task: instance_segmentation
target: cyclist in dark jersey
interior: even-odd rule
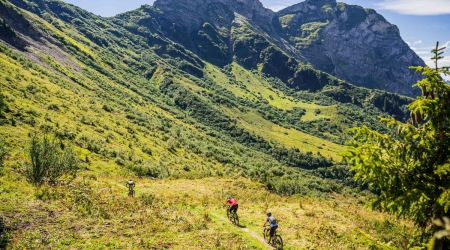
[[[129,193],[129,197],[134,191],[135,183],[130,179],[131,180],[127,181],[126,186],[128,187]]]
[[[269,235],[272,243],[274,243],[276,239],[274,238],[276,229],[277,231],[278,225],[277,220],[275,218],[269,211],[267,214],[267,218],[263,226],[264,227],[266,227],[267,223],[270,223],[270,233]]]
[[[226,203],[229,203],[230,205],[231,206],[227,209],[231,212],[229,213],[233,212],[236,213],[238,208],[238,202],[233,198],[229,195],[227,195],[227,199]]]

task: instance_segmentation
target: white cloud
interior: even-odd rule
[[[285,8],[301,2],[300,0],[260,0],[266,8],[268,8],[276,12]]]
[[[434,68],[435,66],[434,61],[431,59],[432,55],[430,54],[431,55],[424,57],[425,56],[421,56],[425,63],[430,67]],[[446,66],[450,66],[450,57],[444,57],[444,58],[438,61],[439,67]],[[450,75],[444,76],[446,75],[441,74],[442,77],[446,80],[450,80]]]
[[[407,41],[405,43],[409,46],[411,46],[411,43]]]
[[[430,51],[426,50],[428,51],[415,51],[416,54],[421,55],[431,55]]]
[[[393,11],[401,14],[414,15],[433,15],[450,14],[450,1],[446,0],[387,0],[383,0],[383,2],[375,4],[380,8]]]
[[[418,48],[412,47],[410,48],[413,49],[415,53],[420,54],[426,54],[426,53],[430,54],[430,58],[432,54],[432,52],[431,51],[437,48],[436,47],[436,46],[421,47],[419,46]],[[448,41],[444,43],[445,44],[440,43],[438,48],[442,48],[445,47],[444,54],[442,55],[446,58],[445,59],[449,58],[450,60],[450,41]]]
[[[266,8],[273,10],[271,11],[277,12],[289,6],[287,5],[275,5],[273,6],[269,6]]]
[[[413,44],[415,45],[420,44],[422,44],[422,40],[417,40],[419,41],[415,41]]]
[[[450,41],[447,41],[445,44],[440,46],[441,47],[446,47],[446,50],[450,49],[449,44],[450,46]]]

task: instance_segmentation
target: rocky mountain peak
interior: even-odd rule
[[[319,6],[321,7],[325,5],[330,5],[332,6],[337,5],[337,1],[335,0],[307,0],[303,2],[305,4]]]
[[[323,7],[328,6],[334,9],[337,5],[337,4],[336,0],[306,0],[306,1],[298,3],[294,5],[288,7],[277,12],[277,15],[283,15],[291,13],[297,13],[301,12],[305,13],[314,12],[324,12],[322,13],[315,13],[319,15],[318,18],[325,12]]]

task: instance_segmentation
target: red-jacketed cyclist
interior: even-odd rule
[[[227,195],[227,200],[225,204],[229,203],[230,204],[230,208],[229,206],[228,211],[231,213],[232,212],[236,213],[238,208],[238,202],[233,198],[229,195]]]

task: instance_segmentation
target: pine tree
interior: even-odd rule
[[[450,86],[439,76],[443,74],[450,75],[449,67],[438,68],[438,61],[443,58],[442,54],[445,48],[439,48],[438,42],[435,49],[431,51],[436,55],[432,58],[435,62],[435,68],[418,66],[413,68],[427,77],[416,84],[422,91],[422,95],[409,105],[411,119],[411,123],[403,123],[391,118],[382,119],[394,132],[390,134],[382,134],[364,127],[355,129],[355,135],[349,147],[344,156],[344,160],[351,166],[357,180],[380,189],[382,193],[370,203],[372,208],[394,213],[401,217],[412,219],[415,223],[425,229],[436,219],[450,215],[450,95]],[[435,249],[444,249],[444,241],[436,242]],[[438,229],[432,226],[432,230],[436,231]]]

